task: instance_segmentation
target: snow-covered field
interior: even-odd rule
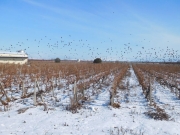
[[[64,104],[67,104],[69,102],[69,98],[67,98],[67,93],[58,93],[59,91],[55,89],[55,93],[59,101],[57,103],[53,97],[49,97],[51,102],[48,103],[49,107],[49,111],[43,111],[43,106],[33,106],[32,98],[22,99],[16,100],[15,102],[11,103],[9,111],[0,111],[0,135],[21,135],[25,134],[30,135],[74,135],[158,135],[180,135],[180,102],[174,94],[170,92],[169,88],[164,88],[156,82],[154,85],[155,88],[153,92],[154,101],[165,110],[165,112],[169,114],[170,118],[168,121],[162,120],[155,120],[148,117],[145,113],[152,109],[149,104],[142,92],[142,89],[136,77],[132,68],[130,70],[130,75],[125,78],[122,83],[126,84],[129,82],[128,90],[126,89],[118,89],[115,99],[115,102],[120,102],[120,108],[112,108],[109,104],[110,100],[110,95],[109,91],[111,87],[111,85],[104,85],[99,88],[97,95],[91,96],[91,101],[85,102],[81,109],[76,113],[71,113],[70,111],[66,110]],[[22,108],[28,108],[25,112],[19,114],[17,110]],[[113,76],[109,76],[110,84],[112,83]],[[86,91],[91,91],[91,86],[90,88]],[[51,103],[53,105],[51,108]]]

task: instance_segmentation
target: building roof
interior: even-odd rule
[[[15,52],[0,52],[0,58],[28,58],[28,55],[23,51],[19,51]]]

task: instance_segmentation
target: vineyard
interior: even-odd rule
[[[37,62],[33,61],[26,65],[2,64],[0,66],[0,116],[1,120],[0,125],[0,134],[4,135],[13,134],[40,134],[44,135],[57,134],[89,134],[118,135],[125,134],[136,135],[169,134],[179,134],[180,116],[180,65],[143,63],[122,63],[118,62],[114,63],[110,62],[98,64],[94,64],[89,62],[71,62],[54,63],[48,62]]]

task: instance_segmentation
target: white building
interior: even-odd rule
[[[24,64],[28,62],[28,55],[23,51],[18,51],[16,52],[0,52],[0,63],[9,63],[20,64]]]

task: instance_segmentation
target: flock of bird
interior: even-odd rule
[[[59,58],[62,59],[83,59],[85,60],[86,58],[92,60],[98,57],[103,59],[104,60],[110,60],[125,61],[127,60],[127,56],[132,56],[132,61],[164,61],[162,62],[169,61],[178,61],[180,60],[180,56],[178,50],[175,50],[168,47],[168,46],[162,49],[160,48],[149,48],[148,46],[134,45],[130,43],[129,42],[119,46],[107,46],[107,44],[113,44],[113,40],[111,39],[106,40],[108,41],[100,41],[96,47],[86,40],[81,39],[77,40],[72,40],[72,38],[70,34],[68,37],[72,41],[67,41],[61,37],[60,36],[59,40],[54,41],[54,40],[45,36],[43,38],[37,39],[31,40],[33,39],[27,39],[22,42],[20,42],[20,41],[13,45],[8,46],[3,46],[0,51],[7,51],[11,52],[13,50],[22,49],[27,53],[32,51],[32,50],[37,53],[36,57],[40,59],[44,59],[44,56],[51,58],[54,57],[59,57],[60,54],[64,56],[64,58]],[[136,48],[140,49],[136,53],[132,51],[138,49]],[[33,57],[30,52],[28,55],[33,58]],[[32,46],[27,44],[33,44]]]

